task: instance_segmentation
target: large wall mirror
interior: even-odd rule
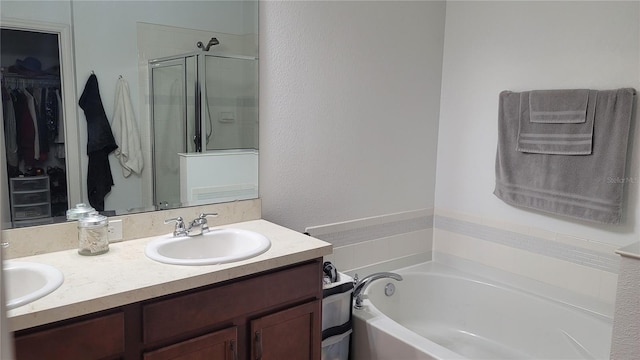
[[[3,145],[0,150],[3,228],[36,225],[65,220],[65,211],[79,202],[87,203],[107,215],[119,215],[137,212],[254,198],[258,197],[258,1],[85,1],[81,0],[47,1],[4,1],[0,3],[2,37],[0,45],[3,93]],[[113,141],[119,148],[107,145]]]

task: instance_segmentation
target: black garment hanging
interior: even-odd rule
[[[16,90],[14,92],[16,99],[14,106],[17,126],[18,146],[18,154],[20,159],[22,159],[27,167],[31,167],[35,165],[35,150],[34,145],[35,139],[35,126],[28,107],[28,100],[26,96],[23,92]]]
[[[14,101],[14,97],[9,92],[7,88],[3,85],[1,88],[2,95],[4,135],[5,137],[4,142],[7,166],[7,169],[9,177],[13,177],[18,176],[19,172],[18,143],[18,132],[15,114]]]
[[[111,190],[111,188],[114,184],[108,158],[108,155],[118,147],[116,143],[100,97],[97,77],[93,73],[88,80],[79,101],[79,105],[84,111],[87,122],[88,139],[87,144],[87,152],[89,159],[88,166],[87,185],[89,201],[92,207],[99,211],[104,211],[104,198]]]
[[[35,103],[36,117],[36,121],[38,133],[39,149],[39,159],[44,161],[48,157],[49,149],[49,132],[44,114],[41,111],[41,103],[44,99],[41,98],[41,89],[39,88],[31,87],[24,90],[28,91],[35,99],[40,99],[40,104],[37,100]],[[37,92],[39,94],[37,98],[36,97]]]
[[[42,90],[43,92],[42,111],[49,134],[50,141],[54,142],[58,135],[58,112],[58,105],[56,93],[55,88],[43,88]]]
[[[87,154],[100,150],[105,151],[109,154],[118,147],[116,143],[100,97],[97,76],[93,73],[88,80],[79,101],[79,105],[84,111],[88,125],[87,129],[88,133]]]

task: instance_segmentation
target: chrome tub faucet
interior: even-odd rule
[[[363,304],[362,306],[364,292],[367,287],[374,281],[387,278],[399,281],[403,280],[402,276],[398,274],[390,272],[379,272],[366,276],[360,280],[357,274],[355,274],[354,281],[354,291],[353,293],[355,301],[354,306],[355,309],[363,309]]]

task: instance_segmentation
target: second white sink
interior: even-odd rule
[[[64,282],[64,275],[57,269],[48,265],[38,263],[7,260],[4,264],[4,276],[7,284],[6,288],[7,294],[6,298],[7,304],[7,309],[13,309],[32,302],[49,294],[58,288]]]
[[[146,256],[156,261],[168,264],[181,265],[211,265],[232,262],[247,259],[261,254],[268,250],[271,244],[269,239],[259,233],[241,229],[224,228],[220,229],[212,229],[201,235],[190,237],[174,237],[172,233],[158,237],[147,244],[145,251]]]

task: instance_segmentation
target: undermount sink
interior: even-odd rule
[[[168,264],[181,265],[210,265],[226,263],[247,259],[262,254],[270,248],[271,242],[267,237],[255,232],[241,229],[226,228],[211,229],[203,234],[190,237],[185,236],[175,237],[171,234],[161,236],[148,243],[145,249],[146,256],[156,261]]]
[[[64,282],[64,276],[57,268],[44,264],[9,260],[4,262],[4,278],[6,282],[6,305],[9,310],[28,304],[49,294],[58,288]]]

